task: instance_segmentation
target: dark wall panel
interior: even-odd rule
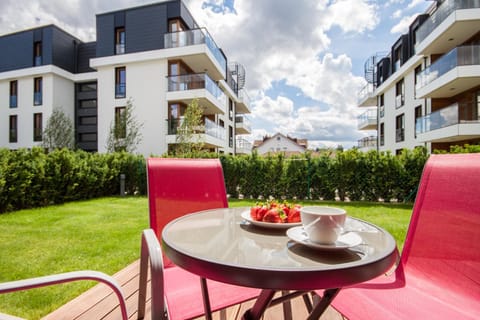
[[[53,64],[70,72],[74,73],[76,70],[75,63],[76,65],[76,48],[79,41],[75,39],[75,38],[56,28],[52,28],[53,42]]]
[[[92,42],[88,43],[83,43],[78,46],[77,67],[77,73],[91,72],[95,71],[94,69],[90,68],[90,59],[91,59],[95,58],[96,54],[96,42]]]
[[[159,5],[155,6],[148,6],[126,11],[126,52],[128,53],[159,49],[164,48],[164,35],[167,31],[168,26],[167,19],[167,10],[165,5]]]
[[[23,32],[0,37],[0,72],[31,67],[33,66],[33,32],[29,31],[30,32]]]
[[[114,54],[114,14],[105,14],[101,15],[97,15],[96,23],[97,33],[97,42],[96,53],[97,57],[109,56]]]

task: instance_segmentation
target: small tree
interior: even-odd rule
[[[46,126],[43,132],[43,137],[42,146],[50,151],[63,148],[73,149],[75,145],[74,128],[72,120],[60,109],[56,107],[53,111],[47,122]]]
[[[184,116],[180,120],[180,124],[177,130],[176,140],[177,144],[175,150],[175,154],[180,156],[197,155],[201,152],[204,146],[203,136],[198,133],[205,133],[205,126],[202,120],[203,112],[203,108],[198,104],[198,100],[194,99],[187,107]]]
[[[129,98],[125,107],[117,109],[114,120],[111,122],[109,134],[107,141],[107,152],[114,152],[125,151],[131,153],[135,152],[136,149],[143,139],[141,131],[143,124],[138,121],[135,116],[133,102],[131,98]]]

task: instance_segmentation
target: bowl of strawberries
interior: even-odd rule
[[[300,213],[301,205],[287,202],[278,202],[273,200],[262,203],[258,203],[250,208],[250,210],[242,212],[242,217],[253,225],[271,228],[289,228],[295,226],[301,225]]]

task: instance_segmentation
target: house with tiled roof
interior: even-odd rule
[[[258,154],[279,153],[283,153],[287,155],[304,153],[307,149],[308,145],[307,139],[301,139],[289,137],[288,135],[286,136],[280,133],[276,133],[275,135],[271,136],[266,136],[261,140],[255,140],[253,144],[253,150],[256,150]]]

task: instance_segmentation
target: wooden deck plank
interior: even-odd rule
[[[116,296],[109,287],[103,284],[98,284],[53,312],[41,319],[44,320],[117,320],[121,320],[121,315]],[[120,284],[127,300],[127,310],[130,320],[135,320],[137,316],[138,290],[139,278],[139,259],[117,273],[113,276]],[[232,320],[241,319],[242,314],[253,305],[254,301],[249,301],[242,304],[231,307],[226,310],[228,320]],[[292,300],[292,307],[293,319],[304,319],[307,314],[305,306],[301,297]],[[281,304],[268,309],[263,318],[265,320],[275,320],[283,318],[283,310]],[[325,314],[321,317],[321,320],[343,320],[342,316],[330,307]],[[145,319],[151,319],[151,306],[150,285],[147,286],[147,302]],[[212,315],[214,320],[220,320],[220,312],[216,312]],[[202,320],[206,317],[199,317],[194,320]]]

